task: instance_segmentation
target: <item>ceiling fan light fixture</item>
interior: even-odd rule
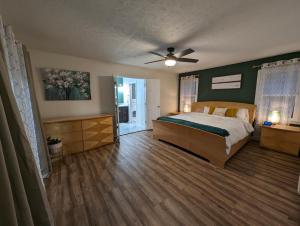
[[[147,64],[159,62],[164,62],[166,66],[171,67],[175,66],[177,63],[178,62],[193,63],[197,63],[198,61],[198,59],[186,58],[182,56],[184,56],[188,55],[194,52],[194,50],[190,48],[182,51],[175,54],[174,51],[176,50],[172,47],[167,48],[168,54],[164,55],[161,54],[156,52],[150,52],[150,53],[155,55],[161,57],[161,59],[148,62],[147,62],[143,64]]]
[[[169,59],[165,60],[165,65],[169,67],[177,65],[176,64],[176,60],[172,59]]]

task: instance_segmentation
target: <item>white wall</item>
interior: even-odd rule
[[[99,91],[101,86],[99,76],[124,75],[129,77],[146,78],[156,78],[160,79],[161,87],[161,113],[164,114],[177,110],[177,78],[176,74],[167,72],[147,69],[141,67],[137,67],[118,64],[107,63],[95,60],[64,55],[51,53],[37,50],[30,50],[31,61],[32,65],[35,88],[38,102],[42,118],[47,118],[69,116],[90,115],[102,113],[107,109],[103,100],[106,97],[101,95],[106,95]],[[85,71],[90,72],[91,92],[91,100],[81,101],[45,101],[43,86],[39,69],[44,67]]]

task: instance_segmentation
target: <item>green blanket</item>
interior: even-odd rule
[[[173,118],[171,117],[164,116],[159,118],[158,119],[158,120],[167,122],[171,122],[177,124],[182,125],[200,130],[201,130],[212,133],[218,135],[222,136],[223,137],[229,136],[229,132],[227,130],[220,128],[212,126],[201,124],[196,123],[180,119]]]

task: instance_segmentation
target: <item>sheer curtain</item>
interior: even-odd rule
[[[190,75],[192,76],[187,76],[181,77],[180,82],[180,111],[185,112],[190,112],[191,110],[191,105],[192,103],[197,101],[198,91],[198,77],[194,75]]]
[[[30,90],[23,52],[23,48],[22,43],[15,40],[12,30],[11,26],[4,26],[0,16],[0,38],[8,73],[12,88],[17,104],[19,111],[20,111],[26,134],[30,142],[31,149],[32,149],[35,161],[41,175],[45,176],[50,172],[49,166],[48,159],[42,159],[41,157],[42,153],[40,152],[45,152],[47,150],[43,150],[40,143],[38,143],[37,129],[41,125],[36,123],[33,112],[32,100]],[[46,161],[42,163],[43,167],[41,167],[41,160]],[[43,153],[44,155],[47,153]]]
[[[300,64],[291,62],[286,64],[278,63],[274,65],[263,65],[262,69],[258,73],[256,91],[255,103],[257,106],[257,123],[260,124],[267,120],[268,116],[271,111],[276,110],[280,112],[280,124],[287,124],[290,118],[291,119],[298,109],[296,102],[299,97],[300,85]]]
[[[12,86],[8,72],[8,68],[4,52],[3,45],[0,45],[0,186],[0,225],[19,226],[31,226],[38,225],[49,226],[54,224],[51,212],[44,188],[36,166],[32,151],[25,128],[16,100],[15,94],[13,93]]]

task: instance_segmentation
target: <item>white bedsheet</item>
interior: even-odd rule
[[[225,136],[226,144],[226,152],[228,156],[230,154],[231,146],[235,144],[247,136],[252,132],[254,131],[254,130],[251,124],[240,119],[236,118],[219,116],[195,112],[189,112],[191,113],[186,113],[173,116],[170,116],[170,117],[184,120],[189,121],[200,124],[212,126],[224,129],[228,131],[230,135],[226,137]]]

